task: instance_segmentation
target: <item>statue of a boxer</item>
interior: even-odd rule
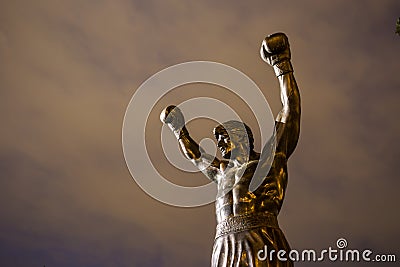
[[[272,162],[258,153],[253,150],[253,136],[249,127],[239,121],[229,121],[217,126],[214,130],[214,134],[217,140],[217,145],[225,159],[223,161],[205,153],[202,149],[189,135],[182,112],[176,106],[169,106],[162,113],[160,117],[163,123],[167,124],[174,133],[186,157],[194,163],[208,178],[217,183],[218,193],[215,206],[217,222],[216,236],[213,249],[212,262],[212,267],[241,266],[293,266],[293,262],[289,260],[288,255],[290,248],[286,239],[278,224],[277,218],[283,202],[288,179],[287,166],[288,159],[295,149],[299,137],[300,117],[300,98],[291,63],[291,55],[287,36],[282,33],[275,33],[265,38],[261,47],[261,56],[263,60],[273,67],[279,82],[283,107],[276,119],[275,129],[276,133],[276,149]],[[262,185],[252,192],[249,189],[249,184],[255,172],[257,166],[262,171],[256,170],[259,174],[265,169]],[[276,252],[271,258],[259,252],[265,253],[265,247]],[[279,260],[276,253],[282,249],[285,253],[280,256],[288,260]],[[265,149],[270,149],[267,142]]]

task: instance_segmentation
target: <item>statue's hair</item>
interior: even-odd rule
[[[224,133],[228,133],[228,135],[236,135],[240,137],[248,138],[249,143],[250,147],[250,150],[253,150],[254,146],[254,140],[252,132],[250,128],[244,123],[240,121],[232,120],[222,123],[215,127],[213,132],[215,137],[218,139],[218,136]]]

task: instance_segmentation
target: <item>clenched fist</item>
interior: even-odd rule
[[[288,73],[293,72],[293,69],[290,61],[291,57],[290,49],[288,40],[287,36],[283,33],[276,33],[266,37],[263,41],[261,46],[260,53],[263,60],[270,65],[273,66],[276,76],[278,77]]]
[[[262,59],[270,65],[273,66],[282,61],[286,60],[290,60],[291,57],[289,44],[287,36],[283,33],[275,33],[268,36],[264,39],[262,43],[260,52]]]
[[[164,123],[168,125],[174,132],[179,131],[183,128],[185,124],[185,120],[183,115],[181,111],[177,106],[171,105],[166,108],[161,112],[160,116],[160,120]]]

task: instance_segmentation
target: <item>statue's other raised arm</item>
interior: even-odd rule
[[[261,56],[263,60],[273,67],[276,75],[279,81],[281,94],[281,100],[283,107],[276,119],[276,140],[277,142],[276,153],[283,153],[287,160],[293,152],[298,142],[300,127],[300,115],[301,111],[299,90],[293,73],[293,68],[290,60],[291,56],[289,44],[287,36],[282,33],[275,33],[265,38],[261,47]]]
[[[191,138],[187,129],[185,125],[185,120],[183,115],[181,111],[178,107],[171,105],[164,109],[160,115],[160,119],[163,123],[168,125],[178,140],[181,148],[186,158],[192,161],[194,165],[198,167],[210,180],[216,181],[219,171],[220,161],[212,155],[206,154],[204,150]]]

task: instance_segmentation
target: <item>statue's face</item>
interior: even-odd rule
[[[227,132],[223,133],[221,133],[218,135],[217,144],[218,148],[220,149],[221,153],[224,158],[229,159],[231,155],[231,153],[234,147],[233,143],[231,141],[229,136]]]
[[[250,140],[248,139],[251,137],[252,142],[252,135],[250,130],[244,123],[237,121],[229,121],[215,127],[213,133],[217,140],[217,147],[221,150],[222,155],[225,159],[229,159],[242,158],[248,156],[252,149],[252,144],[249,144]],[[248,136],[248,132],[250,136]]]

